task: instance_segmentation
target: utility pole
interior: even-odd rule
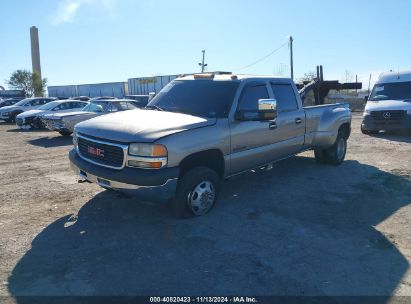
[[[205,61],[205,50],[202,50],[202,62],[197,64],[200,66],[201,66],[201,72],[204,73],[205,69],[205,67],[208,65],[204,63]]]
[[[291,36],[289,36],[289,40],[290,56],[290,65],[291,77],[292,81],[294,79],[293,64],[293,37]]]

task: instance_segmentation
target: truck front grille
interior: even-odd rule
[[[87,139],[79,136],[78,139],[78,149],[81,156],[85,159],[100,165],[113,168],[120,169],[123,167],[124,159],[124,151],[122,147],[118,145],[112,144],[106,142],[96,141],[91,139]]]
[[[403,119],[405,115],[405,111],[401,110],[391,110],[387,111],[372,111],[371,114],[374,120],[387,121],[398,121]]]

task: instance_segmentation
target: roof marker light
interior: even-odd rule
[[[194,79],[214,79],[214,76],[216,75],[212,74],[194,74]]]

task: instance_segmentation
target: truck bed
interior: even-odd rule
[[[338,133],[338,126],[347,121],[351,121],[351,114],[348,103],[338,103],[334,104],[328,104],[303,107],[305,114],[306,120],[306,124],[305,147],[320,147],[332,145]]]

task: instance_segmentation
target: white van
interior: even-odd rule
[[[411,130],[411,71],[406,71],[402,72],[392,72],[382,73],[376,83],[369,97],[364,111],[362,124],[361,125],[361,131],[365,134],[375,134],[382,130],[402,130],[406,129]]]

